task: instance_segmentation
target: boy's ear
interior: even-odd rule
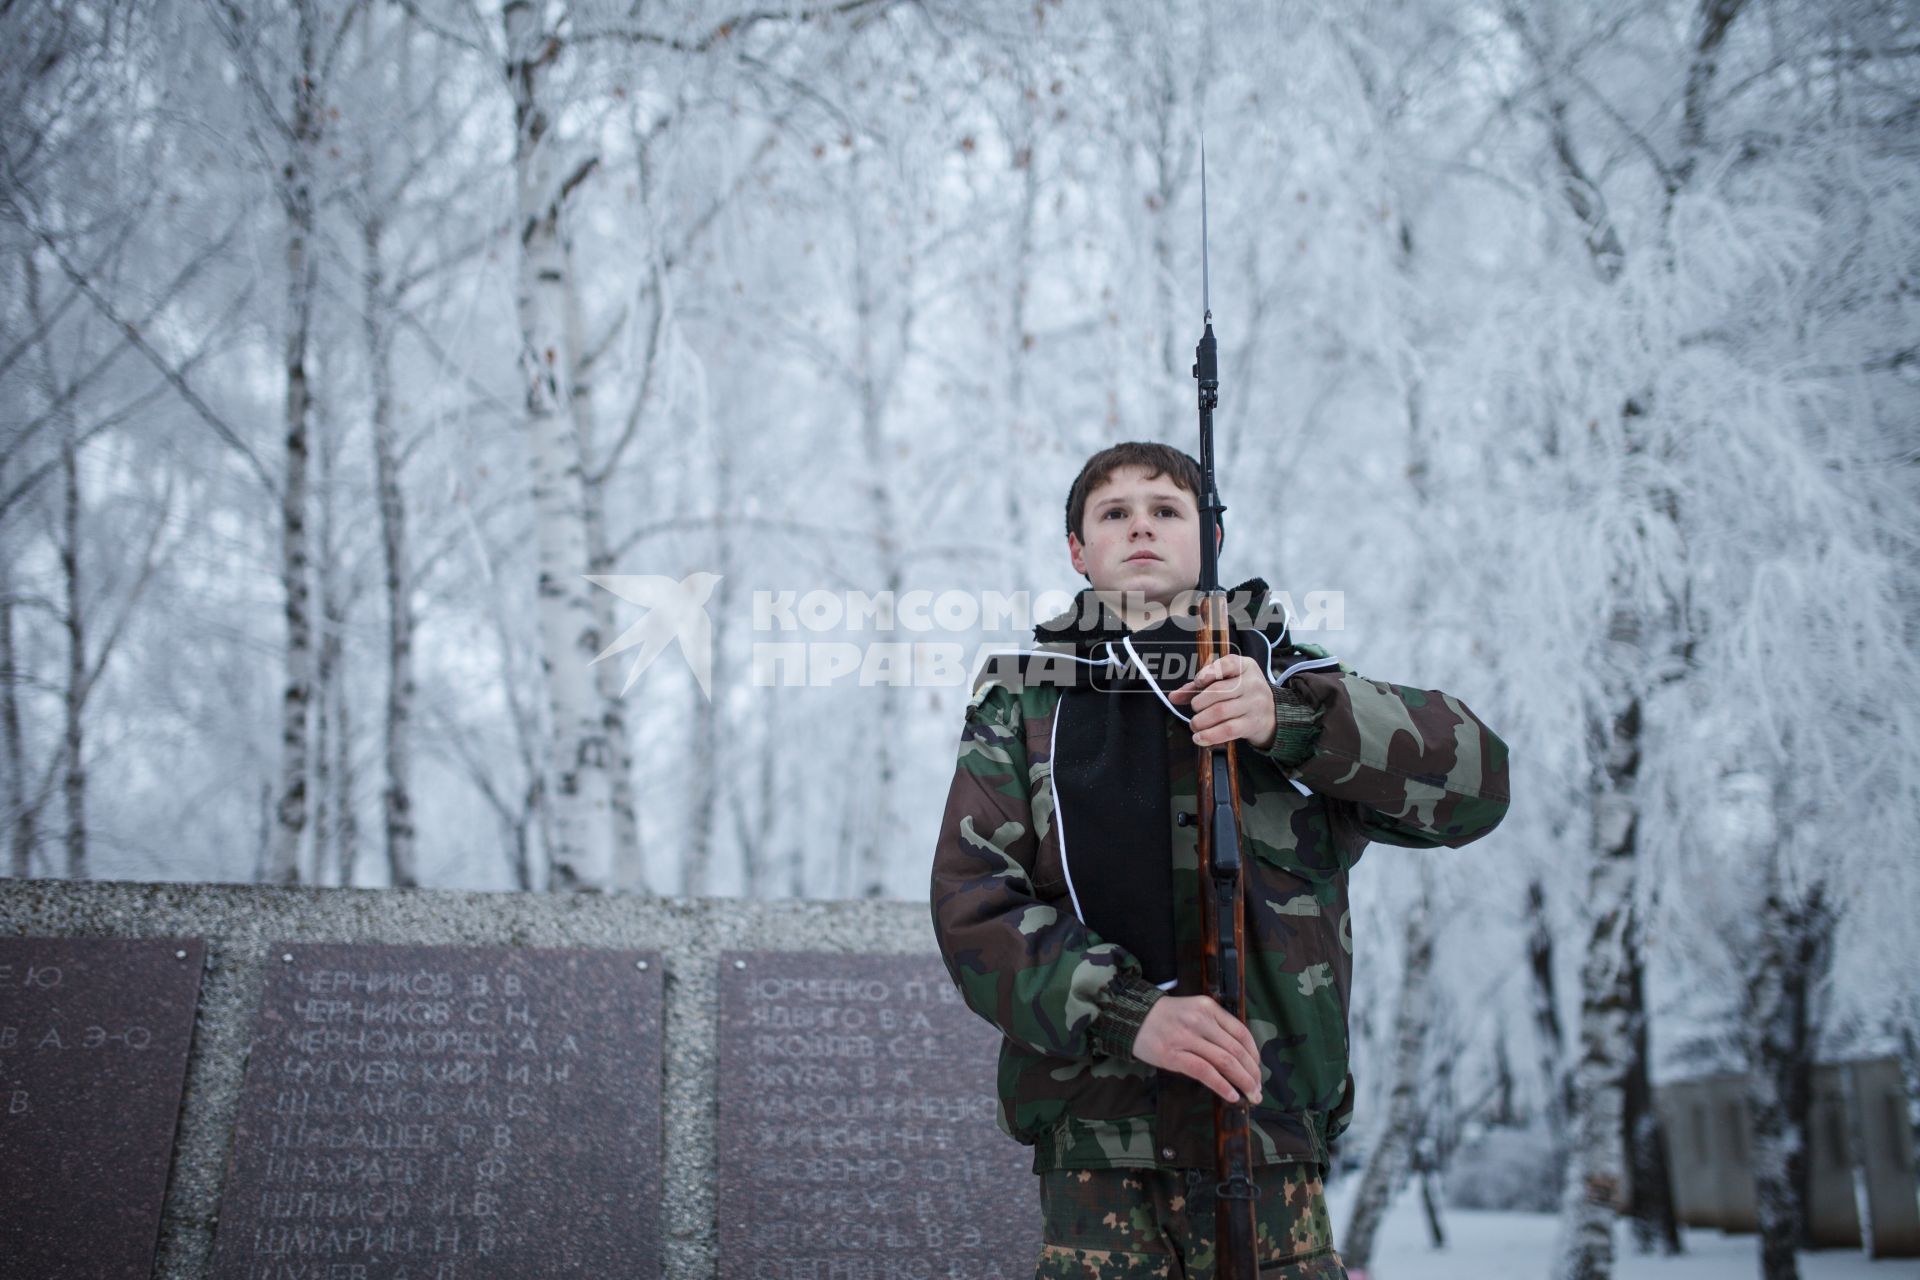
[[[1068,547],[1073,570],[1085,577],[1086,571],[1084,560],[1084,548],[1076,534],[1069,532],[1067,536]]]

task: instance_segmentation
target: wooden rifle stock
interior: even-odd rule
[[[1205,972],[1208,994],[1237,1021],[1245,1022],[1245,944],[1237,755],[1234,741],[1199,748],[1199,858],[1203,881],[1202,918]],[[1213,1100],[1215,1135],[1217,1276],[1222,1280],[1257,1280],[1255,1209],[1258,1189],[1253,1179],[1250,1103],[1244,1099],[1230,1104],[1216,1094]],[[1230,652],[1227,602],[1224,593],[1216,591],[1203,596],[1197,658],[1200,668]]]

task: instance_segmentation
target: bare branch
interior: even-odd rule
[[[168,382],[164,380],[118,410],[103,416],[82,432],[75,443],[82,449],[97,436],[140,414],[168,388]],[[0,496],[0,518],[4,518],[16,503],[22,500],[41,482],[54,472],[59,465],[57,459],[50,459],[23,476],[17,484]],[[179,366],[178,371],[183,378],[213,349],[211,335],[208,341]],[[221,319],[222,323],[244,307],[250,299],[252,291],[250,287],[240,293]],[[217,324],[210,327],[210,333],[219,331]],[[110,362],[113,356],[108,356],[101,364]],[[49,410],[42,420],[56,410]]]
[[[1744,7],[1747,0],[1700,0],[1700,26],[1687,74],[1680,139],[1682,155],[1668,188],[1670,197],[1690,179],[1700,151],[1705,145],[1707,114],[1707,96],[1718,69],[1718,51],[1729,29]]]
[[[235,58],[236,68],[240,78],[253,98],[261,115],[283,139],[292,138],[292,126],[282,115],[254,60],[250,49],[240,37],[248,19],[231,0],[207,0],[208,9],[214,25]]]
[[[640,544],[658,536],[691,530],[742,527],[827,539],[868,542],[876,540],[873,530],[823,525],[786,518],[754,516],[737,512],[725,512],[708,515],[693,515],[652,522],[636,527],[614,547],[615,558],[630,553]]]
[[[318,86],[323,93],[324,87],[331,83],[331,75],[334,62],[356,18],[366,8],[366,0],[350,0],[322,56],[318,72]]]
[[[55,240],[34,228],[32,233],[47,249],[65,274],[107,320],[126,335],[128,341],[152,363],[174,387],[181,397],[219,437],[246,461],[265,490],[272,495],[277,493],[278,485],[273,475],[226,421],[187,384],[182,373],[147,341],[138,324],[125,320],[64,255]]]
[[[478,528],[496,514],[518,508],[525,495],[518,489],[510,486],[490,501],[477,507],[470,503],[463,505],[467,512],[467,519],[456,524],[439,544],[423,552],[412,567],[414,581],[425,581],[440,562],[456,550]]]
[[[1674,170],[1667,164],[1658,151],[1639,129],[1632,125],[1588,79],[1577,71],[1569,67],[1568,75],[1573,82],[1629,140],[1635,144],[1646,157],[1667,190],[1676,190],[1679,180]]]
[[[52,328],[81,295],[77,289],[70,288],[55,307],[8,352],[0,360],[0,376],[4,376],[23,355],[50,332]],[[138,222],[138,218],[129,218],[124,221],[119,237],[102,253],[90,269],[89,274],[98,271],[119,254]]]
[[[460,366],[419,319],[411,312],[398,312],[400,323],[413,333],[433,358],[445,368],[457,375],[464,386],[479,400],[509,414],[517,411],[511,403],[502,399],[493,389],[487,387]]]
[[[579,368],[583,371],[591,371],[610,348],[614,340],[625,327],[629,318],[628,306],[622,302],[613,318],[608,321],[600,338],[587,344],[587,349],[580,359]]]
[[[208,244],[182,268],[133,323],[140,328],[146,326],[210,263],[224,251],[244,221],[244,217],[235,221],[222,236]],[[87,370],[74,379],[38,416],[19,429],[9,444],[10,449],[16,451],[24,447],[45,423],[75,397],[81,393],[117,359],[121,348],[115,347],[102,356]],[[37,229],[22,216],[17,219],[28,233],[50,243],[45,233]],[[76,286],[70,296],[88,296],[82,288]],[[91,279],[91,273],[82,273],[82,279]],[[101,265],[113,255],[102,256]]]
[[[445,41],[492,60],[498,60],[499,54],[485,34],[487,28],[476,20],[475,27],[484,34],[478,38],[470,37],[444,26],[423,12],[416,0],[397,0],[400,7],[425,29]]]
[[[511,221],[503,221],[490,228],[484,235],[475,238],[426,264],[396,278],[390,291],[391,297],[397,301],[417,286],[433,276],[467,261],[507,238],[512,229]]]
[[[172,513],[173,473],[168,471],[159,511],[141,552],[138,572],[91,664],[86,670],[75,696],[83,707],[93,686],[106,667],[130,619],[151,582],[163,558],[159,553],[162,538]]]
[[[564,205],[570,194],[598,168],[600,162],[597,154],[584,159],[577,167],[560,185],[557,203]]]
[[[706,33],[692,39],[684,39],[633,27],[615,26],[572,30],[565,35],[569,44],[578,45],[606,41],[646,44],[690,54],[701,54],[762,24],[773,22],[806,23],[818,18],[840,16],[864,10],[882,10],[897,4],[901,0],[842,0],[837,4],[781,10],[769,9],[751,11],[726,18],[713,25]]]
[[[1806,62],[1824,62],[1836,65],[1856,65],[1876,61],[1920,57],[1920,44],[1912,45],[1895,45],[1880,49],[1818,50],[1805,55]],[[1796,65],[1800,59],[1795,54],[1776,58],[1732,84],[1711,101],[1714,108],[1723,107],[1745,91],[1790,66]]]

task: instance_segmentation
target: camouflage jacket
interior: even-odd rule
[[[1095,935],[1075,914],[1053,810],[1049,760],[1059,687],[997,675],[989,668],[970,699],[932,870],[931,909],[943,960],[966,1003],[1003,1033],[998,1072],[998,1123],[1012,1138],[1035,1147],[1034,1169],[1212,1166],[1212,1097],[1204,1085],[1132,1058],[1133,1037],[1160,990],[1145,980],[1133,955]],[[1507,744],[1450,694],[1369,680],[1343,664],[1286,676],[1276,699],[1299,710],[1304,732],[1280,731],[1270,748],[1238,744],[1245,878],[1247,1022],[1261,1053],[1263,1097],[1252,1113],[1257,1164],[1328,1160],[1328,1143],[1346,1127],[1354,1098],[1346,1038],[1352,944],[1346,875],[1370,840],[1418,848],[1465,845],[1496,827],[1508,804]],[[1203,993],[1197,828],[1178,821],[1197,807],[1195,755],[1185,724],[1168,716],[1177,995]],[[1270,671],[1326,652],[1291,643]]]

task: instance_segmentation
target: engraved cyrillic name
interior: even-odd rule
[[[720,1079],[721,1277],[767,1276],[787,1280],[981,1280],[1030,1274],[1039,1245],[1037,1198],[1025,1153],[995,1127],[994,1071],[997,1036],[959,1001],[937,958],[753,953],[723,958]]]
[[[220,1229],[216,1276],[266,1280],[333,1274],[364,1280],[468,1280],[503,1274],[594,1274],[656,1256],[660,1001],[659,966],[631,953],[472,949],[291,946],[269,984],[253,1049]]]

